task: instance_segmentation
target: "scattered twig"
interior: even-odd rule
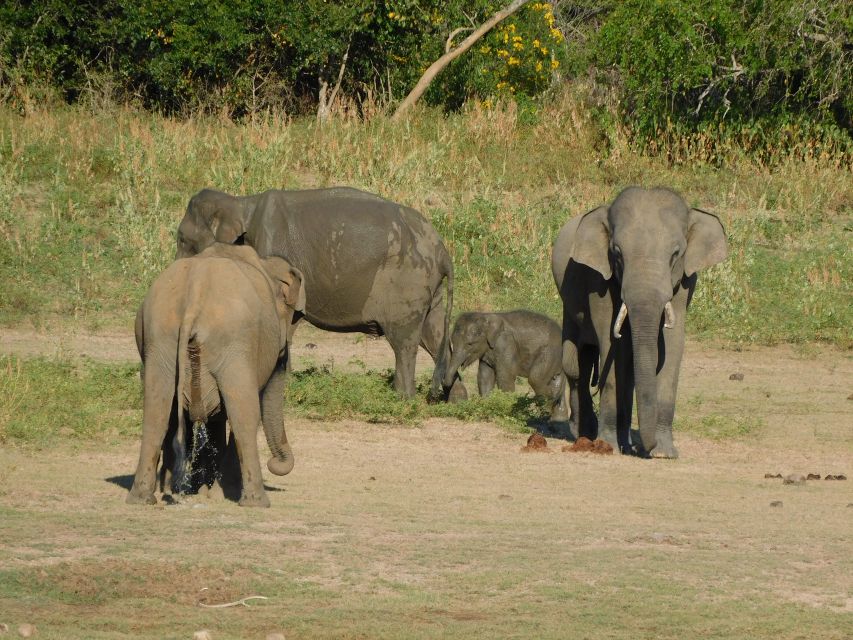
[[[252,596],[248,596],[239,600],[231,602],[219,604],[206,604],[198,601],[198,605],[204,608],[227,608],[241,605],[249,608],[248,600],[259,599],[266,600],[270,598],[258,595],[254,595]]]

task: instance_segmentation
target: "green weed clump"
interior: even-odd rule
[[[411,399],[401,399],[392,388],[393,371],[366,370],[361,373],[347,373],[323,367],[311,367],[292,373],[285,396],[286,407],[291,412],[318,420],[358,419],[373,423],[384,423],[416,425],[431,417],[455,418],[464,421],[486,421],[495,422],[512,431],[527,432],[530,427],[547,422],[548,413],[542,399],[495,391],[485,398],[475,395],[469,400],[453,404],[427,402],[431,376],[425,374],[419,377],[416,396]]]
[[[697,436],[715,441],[724,441],[752,436],[760,432],[765,426],[764,422],[761,417],[749,415],[732,415],[710,414],[701,417],[677,418],[674,427],[675,431],[690,433]]]
[[[69,441],[80,440],[112,441],[140,434],[142,421],[142,397],[138,366],[95,363],[89,360],[71,361],[57,361],[40,358],[23,360],[9,356],[0,356],[0,394],[4,399],[0,409],[0,443],[13,442],[37,448],[49,448],[61,441],[65,447]]]

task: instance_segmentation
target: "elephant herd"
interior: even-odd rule
[[[483,396],[495,387],[511,392],[518,376],[526,377],[535,393],[551,401],[551,421],[568,424],[572,436],[601,437],[619,451],[650,457],[677,457],[671,428],[685,334],[684,319],[700,270],[726,258],[726,233],[716,215],[688,207],[679,195],[667,189],[629,187],[611,203],[567,221],[552,247],[552,272],[563,303],[563,328],[550,318],[526,310],[461,314],[450,332],[454,282],[452,260],[440,236],[420,212],[350,187],[297,191],[272,190],[240,198],[206,188],[192,197],[178,229],[176,260],[155,279],[137,314],[135,332],[143,367],[143,425],[140,458],[127,502],[154,504],[157,485],[165,494],[189,488],[188,450],[202,447],[205,434],[217,452],[203,475],[193,473],[197,490],[236,488],[241,506],[266,506],[256,435],[260,424],[272,454],[267,466],[273,474],[286,475],[295,461],[284,427],[283,400],[292,334],[301,318],[324,330],[385,335],[395,355],[394,389],[405,398],[415,394],[415,359],[422,346],[436,362],[430,392],[432,400],[456,401],[468,397],[458,371],[478,360],[477,386]],[[632,441],[630,431],[635,388],[640,441]],[[592,387],[601,393],[598,417],[592,404]]]

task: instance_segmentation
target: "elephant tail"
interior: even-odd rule
[[[431,395],[435,398],[443,396],[443,382],[450,359],[449,345],[450,341],[450,325],[453,302],[454,278],[453,262],[445,248],[441,264],[442,274],[446,284],[446,300],[443,333],[432,381],[431,390]]]
[[[206,418],[202,401],[200,384],[201,372],[201,362],[200,345],[192,334],[193,316],[186,314],[179,329],[177,360],[177,429],[172,443],[175,459],[173,474],[174,482],[173,490],[179,493],[184,490],[187,477],[186,435],[187,433],[184,406],[184,393],[187,386],[186,376],[189,372],[189,413],[191,424],[195,425]]]

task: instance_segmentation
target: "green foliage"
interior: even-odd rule
[[[850,129],[853,112],[853,58],[850,54],[853,14],[850,3],[839,0],[824,2],[796,0],[773,0],[745,3],[732,0],[693,1],[628,0],[616,4],[599,31],[592,36],[592,46],[574,45],[574,65],[592,64],[604,75],[611,69],[619,70],[615,79],[624,115],[645,138],[653,137],[674,124],[685,130],[723,121],[742,125],[765,119],[777,125],[800,115],[831,128]]]
[[[97,363],[89,360],[73,361],[40,359],[21,360],[8,356],[0,356],[0,393],[5,399],[0,411],[0,442],[16,442],[39,448],[54,447],[58,438],[65,442],[71,439],[86,439],[109,440],[139,434],[142,419],[141,387],[137,365],[121,365]]]
[[[685,432],[715,441],[728,441],[733,439],[754,436],[765,426],[763,420],[757,416],[708,414],[704,416],[687,419],[676,418],[674,428],[675,432]]]

